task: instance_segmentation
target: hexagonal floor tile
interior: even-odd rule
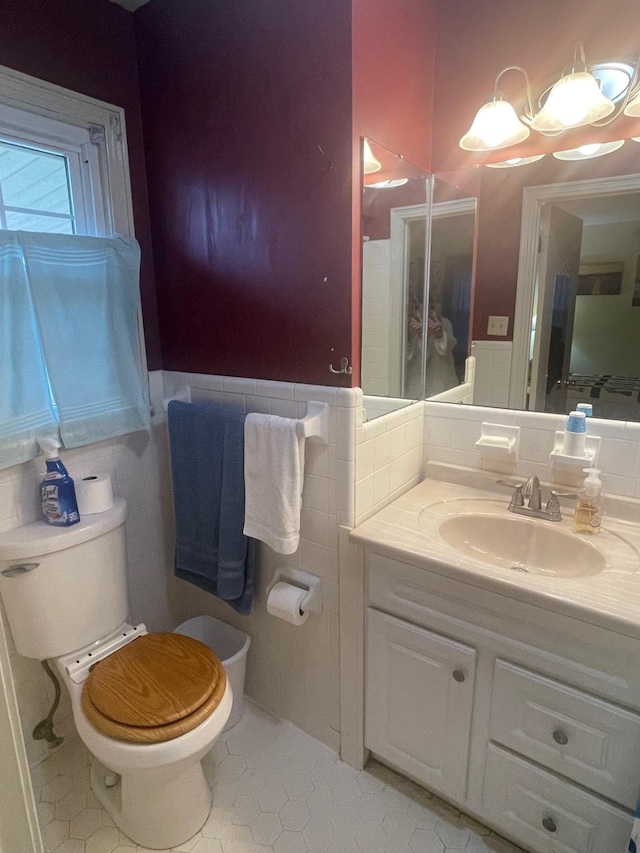
[[[196,836],[168,853],[450,853],[524,853],[518,848],[423,789],[376,762],[360,773],[339,760],[334,752],[288,723],[276,720],[247,702],[245,714],[236,728],[222,736],[203,762],[206,776],[212,786],[213,806],[208,820]],[[38,813],[46,853],[149,853],[118,830],[91,792],[85,747],[70,738],[60,749],[32,771],[33,783],[38,795]]]
[[[439,837],[434,830],[428,829],[416,829],[410,842],[410,846],[414,853],[444,853],[445,849],[444,845]]]
[[[284,829],[299,832],[303,830],[311,817],[309,810],[304,802],[295,800],[288,800],[279,812],[279,816]]]
[[[255,841],[260,844],[273,845],[283,829],[281,822],[277,814],[261,812],[255,820],[251,824],[251,832]]]

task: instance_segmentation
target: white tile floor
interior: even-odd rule
[[[403,853],[522,853],[519,849],[410,782],[373,761],[362,773],[341,762],[333,751],[286,722],[276,720],[247,701],[241,722],[223,735],[205,761],[205,771],[213,792],[213,805],[209,819],[196,836],[172,850],[183,853]],[[114,826],[93,796],[89,782],[89,755],[79,739],[71,739],[32,771],[32,779],[46,853],[147,853]]]

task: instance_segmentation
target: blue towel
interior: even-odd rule
[[[240,613],[250,613],[253,594],[254,547],[248,548],[248,537],[243,535],[244,510],[244,414],[231,408],[207,404],[193,404],[172,400],[168,407],[169,438],[172,468],[176,532],[175,574],[224,600]]]

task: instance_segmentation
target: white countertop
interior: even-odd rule
[[[350,539],[373,551],[496,593],[635,637],[640,639],[640,501],[612,499],[605,505],[606,514],[599,534],[582,536],[573,532],[573,502],[563,502],[563,519],[559,522],[525,518],[509,512],[510,489],[495,486],[496,475],[446,465],[429,465],[428,478],[351,531]],[[440,536],[439,525],[446,518],[467,512],[501,515],[513,522],[549,526],[579,538],[601,551],[607,564],[602,572],[585,577],[564,577],[515,571],[460,552]]]

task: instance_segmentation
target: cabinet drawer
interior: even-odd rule
[[[452,639],[403,622],[388,615],[369,609],[367,615],[367,642],[365,712],[365,746],[426,784],[459,801],[465,800],[476,653],[474,649]]]
[[[632,823],[632,817],[616,807],[570,783],[559,779],[521,758],[489,744],[483,794],[483,815],[488,821],[539,853],[616,853],[627,849]]]
[[[491,720],[491,739],[630,809],[635,810],[640,782],[640,716],[634,713],[498,658],[495,667]]]

